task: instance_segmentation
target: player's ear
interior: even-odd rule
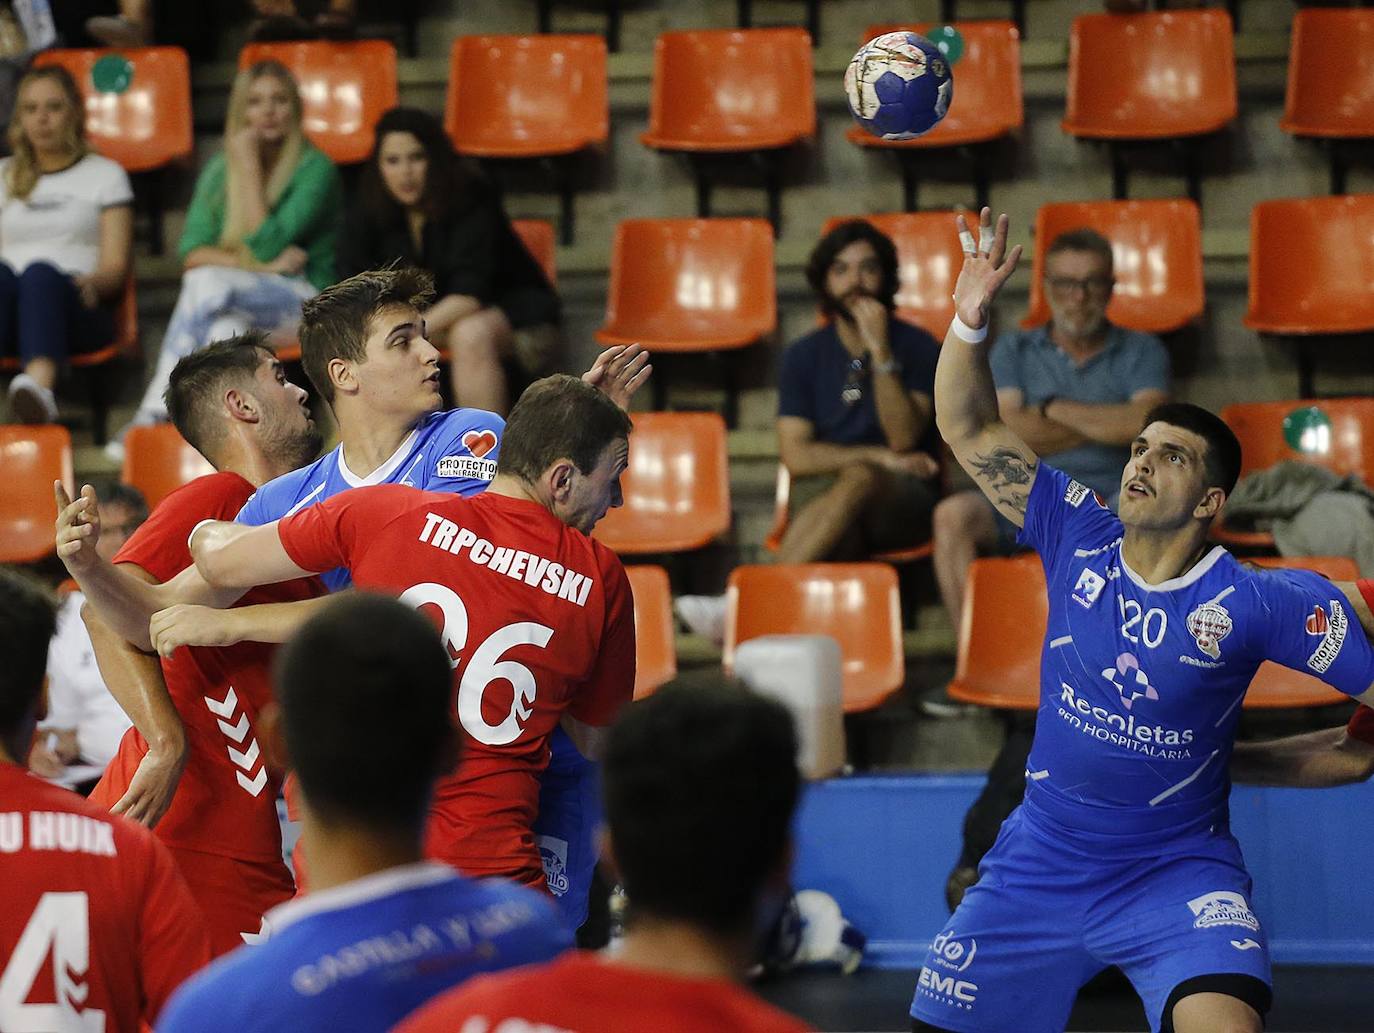
[[[354,364],[341,357],[336,357],[329,360],[326,369],[327,376],[336,393],[352,394],[357,392],[359,385]]]
[[[547,470],[545,476],[548,489],[553,500],[561,503],[567,501],[573,486],[574,476],[577,471],[576,465],[569,459],[558,459]]]
[[[1207,488],[1202,499],[1194,509],[1193,514],[1195,518],[1206,519],[1213,519],[1218,515],[1226,500],[1226,493],[1219,487]]]
[[[230,388],[225,392],[224,401],[224,406],[226,410],[233,419],[241,422],[256,423],[261,419],[261,413],[257,399],[249,392],[236,388]]]
[[[268,702],[260,713],[258,719],[258,732],[263,742],[269,766],[285,771],[290,769],[291,761],[286,743],[281,708],[274,702]]]

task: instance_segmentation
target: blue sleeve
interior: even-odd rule
[[[1314,676],[1346,695],[1359,695],[1374,685],[1374,650],[1342,592],[1323,576],[1302,570],[1274,570],[1257,576],[1256,585],[1269,620],[1257,623],[1260,639],[1253,644],[1259,655],[1274,662]]]
[[[784,351],[781,362],[778,387],[778,416],[797,417],[816,424],[816,414],[811,403],[810,376],[802,349],[795,343]]]
[[[1131,336],[1128,359],[1123,365],[1121,380],[1128,399],[1145,390],[1169,391],[1170,382],[1170,359],[1162,342],[1152,334],[1133,332]]]
[[[902,366],[902,379],[907,389],[933,397],[936,365],[938,361],[939,346],[926,331],[915,327],[905,327],[893,336],[894,356]]]
[[[433,435],[422,459],[423,470],[417,469],[411,479],[414,485],[423,489],[467,496],[478,494],[486,489],[494,475],[505,424],[501,417],[493,413],[475,409],[458,409],[443,415],[444,424]]]
[[[249,526],[260,526],[270,522],[277,517],[268,515],[266,501],[264,493],[264,486],[253,493],[238,513],[235,519],[237,523]]]
[[[1034,548],[1040,555],[1047,573],[1059,562],[1062,553],[1077,548],[1095,549],[1110,543],[1123,533],[1120,521],[1090,488],[1042,460],[1037,467],[1028,500],[1024,525],[1018,537],[1018,543]]]
[[[1018,334],[1014,331],[999,335],[989,352],[989,362],[995,387],[999,390],[1006,389],[1015,389],[1027,394],[1021,368]]]

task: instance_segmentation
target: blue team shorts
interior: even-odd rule
[[[550,738],[551,753],[549,763],[541,778],[539,812],[533,831],[543,862],[547,883],[570,929],[574,931],[586,921],[592,880],[599,853],[598,835],[602,819],[598,765],[584,757],[561,727],[556,727]]]
[[[910,1015],[933,1026],[964,1033],[1057,1033],[1065,1029],[1079,987],[1108,965],[1118,965],[1140,994],[1153,1031],[1160,1031],[1163,1011],[1174,988],[1194,977],[1222,974],[1247,975],[1271,985],[1267,937],[1250,907],[1251,885],[1237,842],[1224,830],[1171,842],[1163,834],[1155,856],[1111,860],[1110,847],[1089,851],[1060,839],[1018,808],[1004,823],[997,842],[979,867],[980,877],[931,946],[918,980]]]

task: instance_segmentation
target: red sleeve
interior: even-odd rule
[[[1367,606],[1374,612],[1374,579],[1357,579],[1355,583]]]
[[[610,561],[602,564],[606,618],[596,664],[591,675],[574,693],[567,711],[575,720],[597,727],[610,725],[621,710],[632,698],[636,667],[635,635],[632,596],[627,576],[619,559],[606,550]]]
[[[115,555],[113,563],[129,563],[139,566],[160,582],[167,582],[192,563],[186,541],[192,529],[203,520],[210,519],[232,521],[253,492],[253,487],[247,480],[233,473],[218,473],[198,478],[168,495]]]
[[[351,569],[368,537],[364,531],[373,532],[414,500],[414,489],[392,485],[359,488],[342,492],[329,499],[281,519],[278,523],[278,534],[284,550],[296,565],[309,571],[326,571],[341,567]]]
[[[1374,709],[1364,705],[1360,705],[1352,716],[1347,726],[1347,733],[1350,738],[1374,745]]]
[[[204,918],[169,853],[160,841],[149,835],[144,838],[144,848],[148,851],[147,882],[141,897],[139,945],[145,1020],[153,1024],[172,992],[212,959]]]

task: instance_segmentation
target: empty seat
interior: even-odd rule
[[[1105,13],[1079,15],[1073,21],[1070,34],[1067,99],[1063,131],[1080,138],[1106,141],[1177,140],[1216,132],[1227,126],[1237,115],[1237,96],[1232,24],[1226,10],[1210,9],[1123,14]],[[1127,195],[1126,170],[1118,148],[1112,147],[1114,194],[1119,200]],[[1196,147],[1185,148],[1190,197],[1199,200],[1200,184]]]
[[[1267,201],[1256,204],[1251,213],[1250,259],[1246,326],[1265,334],[1304,336],[1374,331],[1374,248],[1374,194]],[[1299,395],[1310,398],[1314,393],[1315,351],[1303,342],[1299,349]]]
[[[1374,138],[1374,11],[1363,9],[1339,9],[1308,7],[1298,9],[1292,27],[1284,112],[1279,127],[1295,136],[1319,138],[1330,142],[1331,194],[1345,194],[1346,178],[1345,154],[1338,141]]]
[[[634,430],[630,438],[629,465],[621,479],[623,506],[609,511],[596,526],[594,536],[621,554],[667,553],[695,549],[714,541],[730,527],[731,518],[725,426],[721,418],[713,413],[640,413],[633,416]]]
[[[807,32],[793,28],[664,32],[656,41],[648,131],[640,136],[643,143],[653,148],[696,155],[757,153],[764,156],[770,219],[775,228],[779,225],[780,168],[776,152],[814,137],[816,124],[811,45]],[[709,216],[711,179],[703,162],[694,162],[698,191],[698,216]]]
[[[652,694],[658,687],[675,677],[677,672],[672,605],[668,575],[662,567],[650,565],[632,565],[625,568],[632,589],[636,643],[636,670],[634,698],[640,699]]]
[[[780,547],[790,521],[790,487],[791,475],[786,465],[779,462],[775,484],[775,495],[773,524],[763,544],[770,552],[776,552]],[[928,541],[911,547],[874,554],[871,558],[876,561],[898,564],[916,561],[930,556],[933,550],[933,541]]]
[[[0,496],[0,563],[33,563],[54,553],[56,511],[53,487],[54,481],[61,480],[69,495],[75,494],[70,434],[63,426],[20,426],[0,425]]]
[[[239,69],[245,69],[260,61],[273,60],[285,65],[297,80],[303,107],[303,128],[310,141],[337,163],[346,164],[364,161],[373,149],[375,126],[381,115],[398,104],[396,52],[393,44],[382,40],[336,41],[315,40],[298,42],[250,43],[239,54]]]
[[[87,139],[94,149],[132,172],[147,171],[189,158],[193,147],[189,66],[186,52],[179,48],[162,46],[120,50],[98,49],[47,50],[35,55],[35,66],[60,65],[72,74],[85,100]],[[99,63],[103,74],[112,62],[127,62],[127,68],[111,70],[112,80],[92,72]]]
[[[1303,400],[1233,404],[1222,409],[1220,415],[1237,436],[1242,448],[1241,476],[1266,469],[1284,461],[1297,461],[1323,466],[1340,475],[1353,474],[1369,484],[1374,477],[1374,398],[1351,398],[1347,399]],[[1266,531],[1242,531],[1227,526],[1224,508],[1221,519],[1214,524],[1213,537],[1227,545],[1273,548],[1273,536]]]
[[[573,241],[573,156],[587,148],[605,145],[609,130],[606,40],[593,35],[551,35],[517,36],[480,35],[456,38],[451,49],[449,79],[444,116],[445,128],[458,153],[480,158],[514,159],[519,158],[557,159],[553,166],[561,204],[562,240],[566,245]]]
[[[847,713],[877,708],[901,688],[905,677],[897,576],[892,567],[881,563],[837,564],[737,566],[728,582],[724,666],[730,671],[737,645],[759,636],[777,634],[818,634],[832,636],[840,645],[843,666],[844,706]]]
[[[1045,252],[1052,240],[1064,232],[1085,227],[1099,231],[1112,245],[1115,283],[1107,314],[1112,323],[1131,329],[1160,334],[1179,329],[1203,315],[1204,297],[1200,212],[1196,204],[1188,200],[1150,200],[1047,204],[1037,211],[1029,308],[1022,327],[1040,326],[1051,318],[1043,286]]]
[[[893,240],[897,253],[898,267],[897,316],[926,329],[938,342],[943,340],[954,314],[952,293],[963,259],[953,212],[908,212],[829,218],[822,228],[822,237],[838,225],[853,218],[863,218]]]
[[[138,489],[143,495],[151,511],[171,492],[198,477],[215,472],[209,462],[185,440],[171,423],[131,428],[125,441],[125,454],[121,476],[122,481]]]
[[[949,697],[963,702],[1001,709],[1037,710],[1040,698],[1040,661],[1047,625],[1048,604],[1045,577],[1039,556],[1033,553],[1004,558],[977,558],[969,569],[961,619],[955,677],[948,687]]]
[[[511,222],[513,229],[531,255],[538,262],[550,285],[556,287],[557,281],[555,237],[552,224],[545,220],[533,219],[518,219]]]
[[[845,137],[856,146],[894,151],[903,173],[904,209],[914,211],[917,206],[917,152],[985,144],[1005,137],[1021,128],[1024,121],[1021,75],[1020,34],[1012,21],[962,21],[954,25],[963,37],[964,51],[955,68],[957,76],[949,111],[942,121],[923,136],[907,141],[887,141],[854,124]],[[988,166],[987,155],[972,155],[976,206],[980,208],[988,203]],[[891,31],[909,31],[924,34],[933,27],[929,24],[871,25],[865,32],[864,41]]]

